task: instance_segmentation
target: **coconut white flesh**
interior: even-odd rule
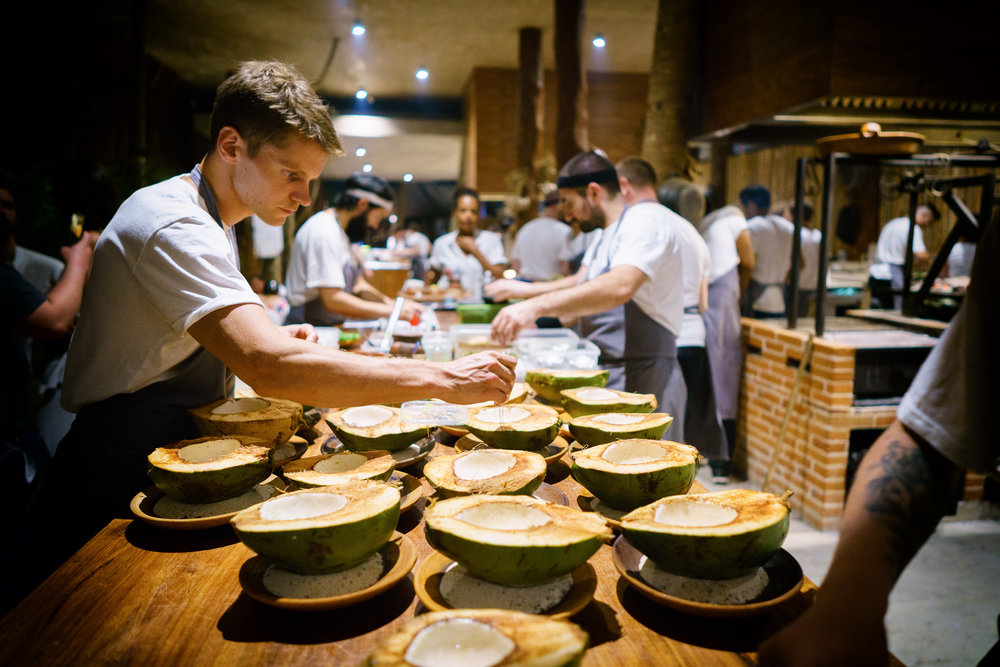
[[[369,459],[363,455],[356,453],[342,453],[327,458],[317,463],[313,468],[314,471],[321,473],[341,473],[356,469],[365,464]]]
[[[178,457],[184,461],[192,463],[203,463],[226,457],[240,449],[242,443],[238,440],[226,438],[210,440],[186,446],[178,450]]]
[[[601,388],[587,388],[576,391],[576,399],[580,401],[599,401],[616,400],[620,398],[615,392]]]
[[[464,455],[455,460],[453,467],[453,471],[456,477],[467,480],[484,480],[505,473],[516,465],[516,458],[512,455],[502,452],[476,451]]]
[[[211,410],[211,414],[226,415],[254,412],[262,410],[270,406],[269,402],[259,397],[243,397],[225,401]]]
[[[612,425],[631,425],[642,421],[647,418],[642,415],[623,413],[604,413],[606,414],[593,415],[592,420]]]
[[[738,513],[734,508],[712,503],[680,500],[662,504],[656,508],[654,515],[654,521],[661,524],[684,527],[707,527],[723,525],[731,522],[737,517]]]
[[[532,413],[525,408],[513,406],[499,406],[480,410],[475,415],[478,420],[489,423],[508,423],[520,421],[530,417]]]
[[[663,448],[653,443],[633,440],[615,442],[608,446],[602,454],[602,458],[613,463],[623,465],[643,464],[659,460],[665,456]]]
[[[510,503],[493,503],[483,502],[460,512],[456,518],[476,526],[489,529],[512,531],[528,530],[545,525],[551,522],[549,515],[536,509],[522,505]]]
[[[344,423],[356,427],[371,427],[382,423],[391,418],[395,414],[390,410],[382,406],[371,405],[347,409],[342,415]]]
[[[260,518],[270,521],[289,521],[317,517],[336,512],[344,508],[347,503],[347,498],[339,494],[327,493],[313,493],[298,495],[288,495],[274,499],[260,506]]]
[[[470,619],[451,619],[437,622],[418,632],[407,648],[404,659],[416,667],[492,667],[500,663],[516,649],[515,642],[498,630],[487,624]]]

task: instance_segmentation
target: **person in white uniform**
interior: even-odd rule
[[[255,214],[271,225],[281,225],[298,207],[310,204],[309,184],[319,178],[330,154],[343,154],[327,109],[296,69],[279,62],[246,62],[219,86],[211,119],[211,150],[191,172],[136,191],[119,209],[99,239],[78,323],[69,350],[62,404],[77,415],[70,431],[61,443],[41,487],[37,505],[26,525],[39,527],[41,543],[25,550],[42,570],[56,566],[115,516],[127,516],[130,499],[149,484],[147,455],[157,447],[200,435],[187,410],[233,395],[235,373],[258,394],[319,406],[350,406],[436,397],[457,402],[504,400],[514,382],[513,357],[488,352],[445,363],[361,356],[319,345],[311,325],[277,328],[270,320],[263,305],[239,270],[233,225]]]
[[[746,295],[745,314],[760,318],[783,317],[786,313],[785,286],[791,263],[791,251],[794,226],[787,220],[779,215],[770,213],[771,196],[769,191],[761,185],[749,185],[740,192],[739,197],[745,211],[752,244],[755,254],[755,263]]]
[[[543,201],[541,215],[525,223],[516,233],[511,254],[511,267],[517,272],[519,277],[533,281],[545,281],[569,275],[568,267],[570,227],[559,219],[559,202],[558,191],[554,190],[547,194]]]
[[[674,214],[654,200],[629,205],[621,192],[618,174],[613,164],[603,155],[593,150],[572,157],[560,170],[557,182],[564,219],[578,221],[583,231],[602,227],[602,236],[590,246],[577,276],[547,283],[523,284],[545,293],[502,309],[492,323],[492,336],[501,343],[511,343],[523,329],[534,327],[539,316],[557,317],[565,321],[576,319],[580,334],[600,347],[600,365],[611,372],[607,387],[655,394],[660,410],[675,417],[666,437],[683,441],[683,421],[686,393],[677,360],[676,341],[683,321],[682,266],[680,245],[671,218]],[[526,290],[505,282],[489,294],[510,293]]]
[[[347,236],[346,229],[358,220],[371,229],[375,229],[392,211],[393,192],[387,180],[372,174],[354,173],[345,183],[346,190],[338,196],[334,207],[314,214],[297,231],[291,253],[286,280],[290,309],[286,322],[328,326],[336,326],[349,319],[374,319],[390,316],[395,300],[380,292],[364,278],[362,266]],[[424,307],[407,299],[400,316],[406,322],[424,311]]]
[[[396,223],[386,242],[386,248],[394,254],[403,256],[410,259],[413,279],[422,280],[427,270],[432,244],[430,240],[420,229],[420,222],[416,220],[409,220],[404,223],[400,221]]]
[[[437,238],[434,242],[429,263],[431,267],[425,280],[429,284],[437,283],[443,275],[449,275],[468,292],[472,300],[480,300],[485,274],[491,279],[501,278],[507,262],[500,233],[479,229],[480,207],[479,193],[472,188],[460,187],[454,192],[452,216],[456,229]]]
[[[761,665],[883,665],[889,662],[885,620],[891,592],[903,571],[953,504],[967,470],[996,477],[1000,472],[1000,439],[996,434],[995,378],[1000,376],[1000,319],[996,307],[1000,277],[1000,226],[995,216],[984,232],[973,265],[970,284],[962,306],[925,361],[899,406],[896,422],[877,439],[862,460],[847,499],[833,560],[814,603],[801,617],[759,647]],[[1000,642],[996,643],[979,665],[1000,665]],[[935,601],[947,615],[945,592]],[[961,571],[951,571],[948,576],[962,577]]]
[[[876,262],[869,268],[870,286],[872,293],[873,307],[900,310],[902,303],[901,291],[904,283],[903,269],[905,261],[910,222],[909,216],[901,216],[893,219],[886,223],[880,232],[876,247]],[[925,268],[929,263],[930,258],[924,241],[922,228],[932,221],[941,218],[937,208],[930,204],[922,204],[916,209],[913,242],[913,269]]]
[[[822,237],[820,230],[811,227],[814,209],[811,203],[803,201],[803,217],[800,238],[801,264],[799,274],[799,295],[796,313],[801,317],[807,316],[814,300],[818,283],[820,252]],[[776,212],[794,225],[794,202],[783,202],[776,206]],[[786,286],[785,295],[786,302],[791,308],[791,296],[790,291]]]

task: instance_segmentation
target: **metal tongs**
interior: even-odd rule
[[[401,313],[405,300],[403,297],[396,297],[395,302],[378,347],[379,352],[389,354],[393,341],[392,335]]]

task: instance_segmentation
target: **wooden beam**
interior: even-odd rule
[[[520,181],[521,191],[513,194],[528,197],[528,204],[523,210],[519,211],[517,223],[520,224],[532,218],[537,208],[537,193],[535,171],[535,160],[541,125],[543,121],[542,109],[540,105],[544,85],[541,52],[541,29],[534,27],[523,27],[519,34],[519,61],[517,107],[517,171],[521,176]]]
[[[581,44],[584,26],[584,9],[583,0],[555,0],[555,50],[557,89],[557,109],[555,133],[556,162],[559,167],[578,153],[589,148],[587,96],[587,81],[581,55]]]

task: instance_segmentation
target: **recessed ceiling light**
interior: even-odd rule
[[[402,178],[404,182],[410,182],[414,179],[412,173],[405,173]]]
[[[398,221],[398,217],[396,214],[392,214],[388,217],[388,221],[392,224],[394,224]]]
[[[365,89],[360,89],[356,91],[355,95],[356,99],[360,100],[364,100],[368,97],[368,93]]]
[[[606,41],[604,37],[603,37],[601,33],[597,33],[592,41],[593,46],[597,48],[604,48],[606,45]]]
[[[429,72],[425,67],[421,67],[417,70],[415,75],[417,79],[424,80],[429,77]]]
[[[372,171],[374,166],[370,163],[365,163],[362,168],[363,172],[368,173]]]
[[[358,147],[355,152],[355,156],[361,157],[365,156],[367,151],[364,147]]]
[[[353,25],[352,30],[352,34],[356,36],[360,36],[365,34],[366,30],[363,24],[358,20]]]

